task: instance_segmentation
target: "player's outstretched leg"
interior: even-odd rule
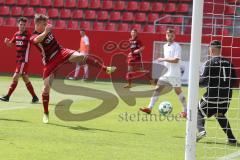
[[[197,121],[197,125],[198,133],[196,141],[198,141],[205,137],[206,136],[205,125],[205,121],[204,117],[201,112],[202,111],[198,110]]]
[[[16,73],[13,75],[13,79],[12,83],[9,88],[7,95],[4,96],[0,98],[0,100],[7,102],[9,101],[10,97],[16,88],[18,83],[19,75],[20,74]]]
[[[53,80],[53,76],[51,73],[51,75],[44,79],[44,85],[42,95],[42,100],[44,111],[43,115],[43,119],[42,119],[45,124],[49,122],[49,109],[48,111],[49,103],[49,95],[50,91],[51,83]]]
[[[180,117],[185,118],[187,117],[187,106],[186,97],[185,97],[183,92],[181,88],[182,87],[175,87],[174,90],[175,88],[175,92],[178,96],[179,101],[182,103],[183,110],[181,110],[183,111],[179,113]]]
[[[232,132],[230,124],[227,118],[224,114],[218,114],[216,117],[217,120],[219,124],[227,136],[228,138],[228,143],[231,144],[236,144],[237,142],[237,141]]]
[[[23,75],[22,78],[25,83],[26,87],[31,95],[32,95],[32,103],[37,103],[39,100],[35,93],[34,89],[28,77],[28,75]]]

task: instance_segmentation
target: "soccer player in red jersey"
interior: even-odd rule
[[[27,75],[28,69],[28,64],[30,45],[30,35],[26,29],[26,27],[27,19],[24,17],[20,17],[18,20],[17,24],[18,24],[19,31],[15,33],[12,39],[5,38],[4,42],[8,47],[12,47],[15,43],[16,47],[17,55],[16,54],[17,60],[17,64],[15,72],[13,76],[13,80],[12,83],[9,88],[7,95],[4,96],[0,98],[0,100],[8,102],[10,97],[17,86],[20,75],[25,83],[28,90],[32,96],[32,102],[35,103],[39,101],[39,100],[35,93],[32,85],[28,77],[28,73]]]
[[[98,68],[102,68],[106,73],[110,74],[116,70],[116,67],[108,67],[102,64],[102,62],[98,59],[92,55],[90,55],[82,54],[77,51],[65,48],[59,45],[58,41],[55,38],[51,31],[52,29],[52,25],[47,23],[48,19],[48,17],[42,14],[36,14],[34,20],[35,26],[35,30],[32,35],[31,40],[39,50],[41,53],[44,66],[43,71],[44,86],[43,89],[42,94],[42,98],[44,110],[43,119],[43,123],[48,123],[49,119],[49,113],[48,109],[49,99],[49,95],[51,84],[53,80],[54,76],[54,72],[62,65],[67,62],[79,62],[83,64],[85,63],[86,64],[91,65]]]
[[[132,80],[143,76],[146,76],[149,80],[152,85],[154,85],[154,81],[152,79],[150,75],[150,72],[146,70],[144,70],[144,68],[142,60],[142,52],[144,49],[145,48],[141,41],[138,38],[138,34],[136,29],[132,29],[130,35],[131,33],[131,37],[129,40],[130,52],[128,55],[128,72],[126,75],[126,79],[128,82],[128,84],[123,87],[126,88],[131,88],[132,86]]]

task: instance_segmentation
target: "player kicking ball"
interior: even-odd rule
[[[102,68],[107,74],[110,74],[116,70],[116,67],[108,67],[102,64],[102,62],[93,56],[91,55],[82,54],[77,51],[65,48],[59,45],[58,41],[55,38],[51,31],[52,29],[52,25],[47,23],[48,19],[48,17],[42,14],[36,14],[34,20],[35,26],[35,30],[32,35],[31,40],[39,50],[41,53],[44,66],[43,71],[43,75],[44,85],[42,93],[42,98],[44,110],[43,119],[43,123],[48,123],[49,119],[49,113],[48,109],[49,101],[49,95],[52,81],[53,81],[54,76],[54,72],[62,65],[67,62],[75,62],[73,63],[79,62],[82,64],[87,64],[98,68]]]
[[[210,58],[205,64],[203,74],[201,75],[199,85],[201,86],[205,86],[207,90],[200,100],[198,108],[197,126],[199,134],[197,136],[197,141],[198,141],[206,136],[205,121],[204,117],[211,118],[209,117],[215,116],[219,124],[227,136],[229,144],[236,144],[237,141],[232,132],[231,127],[227,118],[225,115],[228,110],[232,96],[232,88],[236,80],[236,73],[230,61],[226,59],[221,56],[221,42],[214,39],[210,44],[209,48]]]
[[[11,40],[7,38],[5,38],[4,42],[8,47],[12,47],[15,43],[17,55],[16,53],[17,61],[17,63],[14,75],[13,74],[13,79],[12,83],[9,88],[7,95],[4,96],[0,98],[0,100],[8,102],[12,94],[17,86],[20,75],[21,76],[29,92],[32,96],[32,103],[35,103],[39,101],[39,100],[35,93],[32,85],[28,77],[28,73],[27,75],[28,69],[28,64],[30,45],[30,35],[26,29],[26,27],[27,19],[24,17],[20,17],[17,22],[17,23],[19,30],[14,35]]]
[[[166,32],[166,38],[167,42],[164,46],[164,57],[162,58],[158,58],[159,63],[160,62],[164,62],[164,66],[167,68],[167,72],[161,77],[160,77],[158,81],[154,92],[149,105],[147,106],[149,107],[140,108],[140,111],[150,114],[162,91],[167,85],[165,84],[167,84],[171,85],[174,89],[176,94],[177,94],[179,99],[182,104],[183,108],[183,111],[179,113],[182,118],[186,118],[187,114],[187,106],[186,99],[182,91],[181,86],[181,79],[180,81],[181,74],[180,69],[181,51],[181,47],[178,43],[174,41],[175,39],[175,32],[172,28],[168,28]]]

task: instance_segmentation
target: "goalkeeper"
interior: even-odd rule
[[[209,117],[214,116],[223,130],[227,136],[229,145],[238,143],[233,134],[228,120],[225,115],[228,110],[232,96],[232,88],[236,80],[236,74],[233,66],[230,61],[225,58],[221,57],[221,42],[216,40],[215,40],[210,43],[209,49],[210,59],[205,63],[204,68],[203,74],[201,75],[199,85],[206,87],[206,92],[202,97],[199,103],[198,109],[197,126],[199,132],[197,136],[197,142],[201,139],[206,136],[205,121],[204,117],[211,118]]]

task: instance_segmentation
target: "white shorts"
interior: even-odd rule
[[[157,84],[158,85],[160,85],[164,82],[170,83],[172,86],[173,87],[181,87],[181,81],[180,77],[169,77],[163,76],[159,78]]]

